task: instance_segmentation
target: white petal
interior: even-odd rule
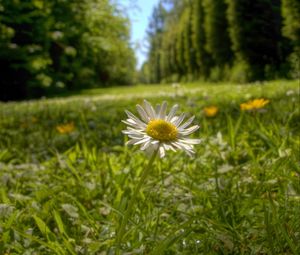
[[[181,124],[185,117],[185,113],[183,113],[173,122],[172,123],[177,127]]]
[[[126,119],[128,120],[122,120],[120,121],[127,125],[133,126],[134,124],[131,119]]]
[[[142,139],[145,137],[148,137],[147,134],[141,133],[131,133],[127,134],[129,137],[133,137],[137,138]]]
[[[170,149],[170,145],[166,144],[167,143],[162,143],[162,145],[165,149],[166,151]]]
[[[163,158],[165,155],[165,150],[163,146],[160,146],[159,149],[160,158]]]
[[[194,132],[198,129],[199,129],[199,126],[197,125],[195,125],[187,129],[182,130],[182,132],[180,129],[179,134],[185,136],[186,136]]]
[[[178,148],[180,149],[187,150],[192,150],[193,149],[192,145],[185,144],[178,142],[172,142],[172,146],[173,145]]]
[[[176,152],[176,149],[170,144],[163,143],[163,145],[166,151],[168,150],[172,150],[172,151]]]
[[[156,115],[156,114],[152,106],[148,101],[144,100],[144,103],[145,109],[147,113],[150,118],[151,119],[155,119]]]
[[[146,127],[145,123],[144,125],[140,125],[133,120],[132,119],[128,119],[126,120],[122,120],[123,123],[127,125],[135,128],[143,129],[147,128]]]
[[[146,149],[145,152],[149,155],[153,154],[154,151],[157,150],[159,145],[158,144],[152,145],[154,144],[150,144]]]
[[[124,134],[131,135],[129,134],[136,135],[140,135],[138,136],[142,135],[146,135],[145,134],[143,131],[139,130],[133,130],[128,128],[127,130],[122,130],[123,135]]]
[[[192,157],[194,153],[195,154],[196,153],[192,150],[185,150],[185,151],[188,155]]]
[[[140,140],[144,138],[144,136],[142,135],[140,136],[132,134],[128,134],[128,137],[132,139],[135,139]]]
[[[177,142],[183,147],[184,147],[185,150],[193,150],[193,145],[181,143]]]
[[[161,119],[165,119],[166,116],[167,102],[165,101],[163,102],[158,114],[158,118]]]
[[[144,126],[146,126],[146,124],[139,119],[133,114],[130,112],[126,110],[125,109],[125,113],[129,116],[128,117],[133,120],[138,124]]]
[[[201,143],[201,139],[194,139],[185,138],[181,139],[178,139],[178,141],[183,143],[190,144],[194,144],[192,145],[199,144]]]
[[[192,116],[192,117],[188,119],[185,123],[178,127],[179,129],[183,129],[189,126],[193,121],[195,117],[196,116]]]
[[[184,151],[190,156],[192,156],[194,152],[192,147],[190,146],[185,146],[184,144],[176,143],[172,143],[173,146],[178,148],[179,149],[183,150]]]
[[[127,141],[125,145],[132,145],[140,139],[129,139],[131,140]]]
[[[171,120],[175,114],[178,108],[178,106],[176,103],[171,109],[169,114],[168,115],[166,119],[167,121],[171,121]]]
[[[190,155],[193,154],[194,154],[193,145],[189,145],[180,143],[177,144],[180,145],[185,152]]]
[[[135,127],[129,126],[127,126],[127,130],[130,130],[138,132],[145,132],[145,128],[141,129]]]
[[[161,108],[160,104],[157,104],[155,108],[155,118],[158,119],[159,119],[159,113]]]
[[[149,121],[149,117],[145,111],[140,105],[136,105],[137,110],[140,116],[144,122],[148,123]]]
[[[175,142],[170,143],[176,148],[181,149],[183,149],[182,146],[181,146]]]
[[[174,123],[179,117],[178,116],[174,116],[170,121],[172,123]]]
[[[175,152],[177,151],[175,147],[171,144],[170,145],[170,149]]]
[[[151,141],[150,140],[146,142],[140,147],[141,150],[145,150],[146,149],[150,146],[151,146]]]
[[[133,144],[135,145],[142,144],[149,141],[151,138],[150,137],[146,137],[140,140]]]
[[[132,125],[136,125],[137,124],[133,119],[129,118],[125,120],[122,120],[123,123]]]
[[[159,141],[157,140],[152,140],[151,143],[152,144],[154,145],[159,144]]]

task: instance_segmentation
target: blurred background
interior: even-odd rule
[[[85,0],[79,1],[57,0],[0,0],[0,100],[5,101],[54,96],[89,88],[106,87],[121,85],[130,85],[142,83],[169,83],[199,81],[227,81],[235,83],[243,83],[266,80],[299,78],[300,26],[300,0],[137,0]]]

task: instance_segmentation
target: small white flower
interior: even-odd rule
[[[126,144],[140,145],[141,150],[153,151],[157,149],[159,150],[159,154],[161,158],[165,156],[165,151],[171,150],[175,151],[179,149],[183,150],[190,156],[194,154],[193,145],[200,143],[200,139],[191,139],[187,137],[200,127],[196,125],[189,127],[194,119],[194,116],[190,118],[184,123],[183,122],[185,115],[184,113],[179,116],[175,116],[178,106],[177,104],[172,107],[168,116],[166,113],[167,107],[167,103],[163,101],[162,105],[157,105],[155,111],[150,103],[144,100],[144,107],[137,105],[136,107],[140,117],[140,119],[128,111],[125,111],[129,119],[122,121],[128,126],[127,129],[122,131],[125,134],[131,139]]]

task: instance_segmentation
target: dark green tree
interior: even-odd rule
[[[233,54],[231,50],[231,44],[228,31],[228,24],[227,20],[226,15],[227,6],[224,0],[203,0],[204,10],[205,15],[204,16],[204,27],[206,38],[206,49],[212,57],[214,65],[218,66],[222,68],[224,65],[229,64],[232,60],[232,56]]]
[[[187,71],[185,62],[184,53],[184,26],[178,26],[177,36],[176,45],[176,57],[178,65],[178,73],[180,80],[185,74],[186,76]]]
[[[183,26],[184,45],[184,58],[186,73],[188,80],[194,79],[193,78],[194,74],[196,69],[197,69],[196,62],[196,57],[194,53],[195,51],[192,42],[193,37],[192,24],[192,6],[188,5],[185,9],[182,15],[181,21]]]
[[[245,77],[240,77],[245,81],[254,80],[266,78],[266,72],[269,72],[270,67],[274,67],[276,69],[279,65],[281,60],[280,55],[280,42],[281,38],[280,23],[280,0],[227,0],[228,6],[228,10],[227,15],[229,23],[229,29],[232,46],[236,60],[235,64],[239,68],[244,65],[244,72],[241,74]]]
[[[211,64],[211,58],[206,49],[205,50],[206,41],[206,37],[204,27],[204,17],[203,0],[194,0],[193,3],[192,26],[192,43],[196,58],[196,66],[198,70],[198,73],[197,77],[202,79],[206,79],[208,77]]]
[[[129,45],[129,23],[127,18],[119,11],[117,6],[108,0],[93,0],[71,1],[58,0],[54,1],[36,0],[0,0],[0,27],[1,31],[0,42],[0,65],[4,74],[1,78],[1,87],[0,99],[6,100],[40,96],[50,93],[92,86],[106,86],[112,84],[129,84],[134,76],[135,62],[133,51]]]
[[[289,58],[290,62],[295,64],[299,62],[299,0],[283,0],[281,5],[281,0],[161,0],[153,19],[156,28],[150,37],[149,65],[152,70],[152,82],[186,80],[186,79],[229,80],[240,82],[247,82],[256,80],[271,79],[279,77],[285,77],[289,67],[286,62],[287,56],[293,51]],[[161,5],[163,10],[159,12]]]
[[[299,75],[300,69],[300,1],[298,0],[282,0],[282,9],[283,23],[282,32],[284,36],[290,40],[293,47],[293,52],[290,54],[289,59],[292,69],[291,76],[294,78],[300,78],[300,73]]]

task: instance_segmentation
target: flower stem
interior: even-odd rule
[[[116,241],[116,255],[120,254],[120,245],[121,245],[124,234],[125,228],[128,222],[135,202],[138,194],[142,185],[144,184],[144,182],[150,171],[158,151],[158,149],[156,149],[152,154],[150,159],[146,167],[144,168],[139,181],[137,185],[134,190],[133,194],[128,204],[127,208],[123,217],[119,228],[117,232]]]

